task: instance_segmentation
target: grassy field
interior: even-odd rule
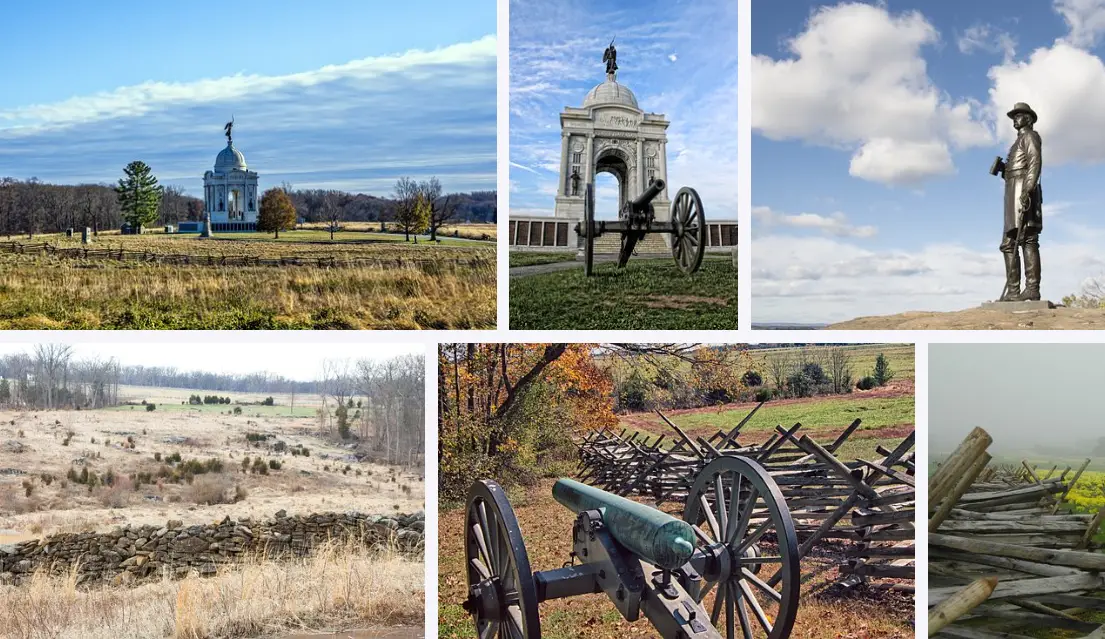
[[[854,379],[870,373],[874,368],[876,358],[879,353],[884,354],[890,364],[895,380],[914,379],[915,357],[915,347],[911,344],[862,344],[842,346],[849,355]],[[787,352],[793,352],[794,349],[770,348],[750,350],[749,353],[757,369],[766,377],[766,362],[768,358]],[[808,346],[801,350],[807,353],[812,361],[817,361],[818,351],[826,351],[838,347],[822,346]]]
[[[197,255],[229,255],[356,258],[406,261],[403,266],[358,266],[329,269],[303,266],[273,267],[229,267],[70,259],[46,255],[0,254],[0,329],[449,329],[493,328],[496,322],[495,251],[478,245],[460,246],[398,245],[394,242],[360,243],[277,242],[251,235],[249,239],[208,240],[160,235],[103,237],[95,247]],[[476,265],[457,262],[476,260]]]
[[[449,237],[456,236],[461,238],[490,241],[494,242],[497,236],[497,225],[493,223],[462,223],[447,225],[438,230],[438,235],[443,241]],[[396,233],[402,241],[401,227],[394,223],[385,223],[386,233],[381,233],[381,226],[379,222],[343,222],[340,226],[347,232],[362,233],[366,232],[389,236]],[[324,222],[300,224],[299,229],[324,230],[328,224]]]
[[[528,266],[572,261],[576,260],[576,252],[550,252],[528,251],[511,251],[509,254],[509,263],[510,267]]]
[[[596,264],[594,277],[585,278],[582,268],[546,274],[512,278],[510,282],[510,328],[562,330],[611,329],[687,330],[696,329],[737,330],[737,275],[730,258],[708,258],[695,276],[686,276],[676,266],[673,260],[631,260],[625,269],[620,270],[612,263]]]

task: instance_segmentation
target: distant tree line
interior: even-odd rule
[[[183,370],[170,366],[147,366],[134,365],[120,367],[120,383],[127,385],[176,388],[246,393],[280,393],[317,394],[320,389],[320,382],[291,380],[281,376],[263,372],[244,374],[215,373],[195,370]]]
[[[118,404],[121,368],[115,359],[74,359],[71,346],[58,344],[35,345],[30,353],[11,354],[0,357],[0,406],[42,409],[73,408],[98,408]]]
[[[0,236],[8,237],[60,232],[87,227],[95,232],[118,229],[126,220],[117,185],[100,184],[58,185],[45,183],[35,178],[23,181],[8,177],[0,178]],[[395,197],[387,198],[334,190],[306,189],[296,190],[286,183],[284,187],[300,219],[309,222],[399,222],[410,209],[415,201],[407,198],[408,194],[397,190]],[[437,183],[437,190],[430,189],[422,194],[432,220],[426,228],[435,227],[433,219],[448,210],[451,222],[494,222],[496,218],[496,191],[444,194]],[[156,226],[202,220],[204,210],[203,199],[187,195],[180,186],[162,185],[156,216],[149,224]],[[436,183],[435,178],[420,184]]]
[[[124,221],[124,209],[114,185],[101,184],[57,185],[44,183],[34,178],[24,181],[8,178],[0,178],[0,236],[14,236],[61,232],[67,229],[91,228],[95,232],[120,228]],[[203,200],[185,194],[182,188],[175,186],[163,186],[155,220],[157,224],[168,224],[183,220],[200,220],[203,215]]]

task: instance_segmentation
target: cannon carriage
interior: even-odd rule
[[[593,274],[595,239],[606,233],[617,233],[621,235],[621,244],[618,260],[618,268],[624,268],[639,242],[650,233],[668,234],[672,236],[672,254],[678,267],[687,275],[695,273],[701,266],[707,242],[707,230],[701,198],[693,188],[684,187],[679,190],[671,204],[670,221],[657,221],[652,201],[664,190],[666,184],[663,179],[654,179],[639,197],[625,203],[616,221],[595,221],[594,185],[586,184],[584,207],[584,220],[576,225],[575,232],[583,239],[586,277]]]
[[[797,613],[800,582],[800,558],[793,522],[779,487],[759,464],[741,456],[717,457],[699,473],[688,496],[682,520],[654,508],[569,479],[561,479],[552,487],[555,500],[578,515],[573,526],[570,562],[560,569],[532,572],[518,522],[502,488],[490,479],[474,483],[467,500],[465,538],[468,593],[464,608],[472,614],[480,637],[536,638],[542,636],[538,606],[543,601],[604,592],[624,618],[632,623],[643,615],[662,637],[763,637],[779,639],[789,636]]]

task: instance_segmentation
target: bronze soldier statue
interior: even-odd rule
[[[1003,239],[1000,249],[1004,257],[1006,273],[1006,284],[1000,301],[1021,301],[1040,300],[1041,269],[1038,237],[1042,229],[1042,190],[1040,183],[1042,164],[1042,148],[1041,137],[1033,128],[1038,116],[1026,103],[1018,102],[1008,114],[1018,134],[1005,160],[998,156],[991,168],[991,174],[1002,176],[1005,182]],[[1023,254],[1025,289],[1021,290],[1021,263],[1018,247]]]

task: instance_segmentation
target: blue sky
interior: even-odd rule
[[[387,3],[346,0],[244,0],[230,4],[143,3],[108,0],[98,3],[72,2],[15,3],[4,9],[5,34],[0,43],[5,72],[0,78],[0,175],[60,183],[115,182],[128,162],[139,158],[151,165],[162,183],[180,185],[193,194],[202,194],[202,177],[226,143],[221,127],[235,117],[234,142],[265,187],[289,181],[297,188],[328,188],[387,195],[399,176],[438,177],[447,191],[495,189],[495,137],[496,6],[493,0],[460,3],[428,0]]]
[[[1004,278],[1001,254],[1002,181],[987,172],[995,156],[1006,154],[1014,133],[1006,113],[1018,101],[1028,102],[1040,115],[1036,129],[1043,138],[1044,231],[1041,238],[1043,296],[1056,301],[1105,275],[1105,190],[1105,63],[1105,0],[892,0],[867,3],[786,2],[758,4],[752,24],[752,202],[753,322],[823,322],[915,310],[946,311],[973,307],[1000,294]]]
[[[633,90],[643,111],[664,114],[670,122],[667,148],[670,195],[683,186],[695,187],[702,196],[707,219],[736,219],[736,62],[736,3],[712,0],[591,2],[584,0],[512,0],[510,4],[510,205],[513,213],[552,215],[555,202],[561,144],[559,114],[566,106],[580,106],[589,90],[606,79],[602,53],[615,35],[618,55],[618,82]],[[597,178],[596,208],[600,218],[616,217],[617,208],[616,181],[604,173]]]

